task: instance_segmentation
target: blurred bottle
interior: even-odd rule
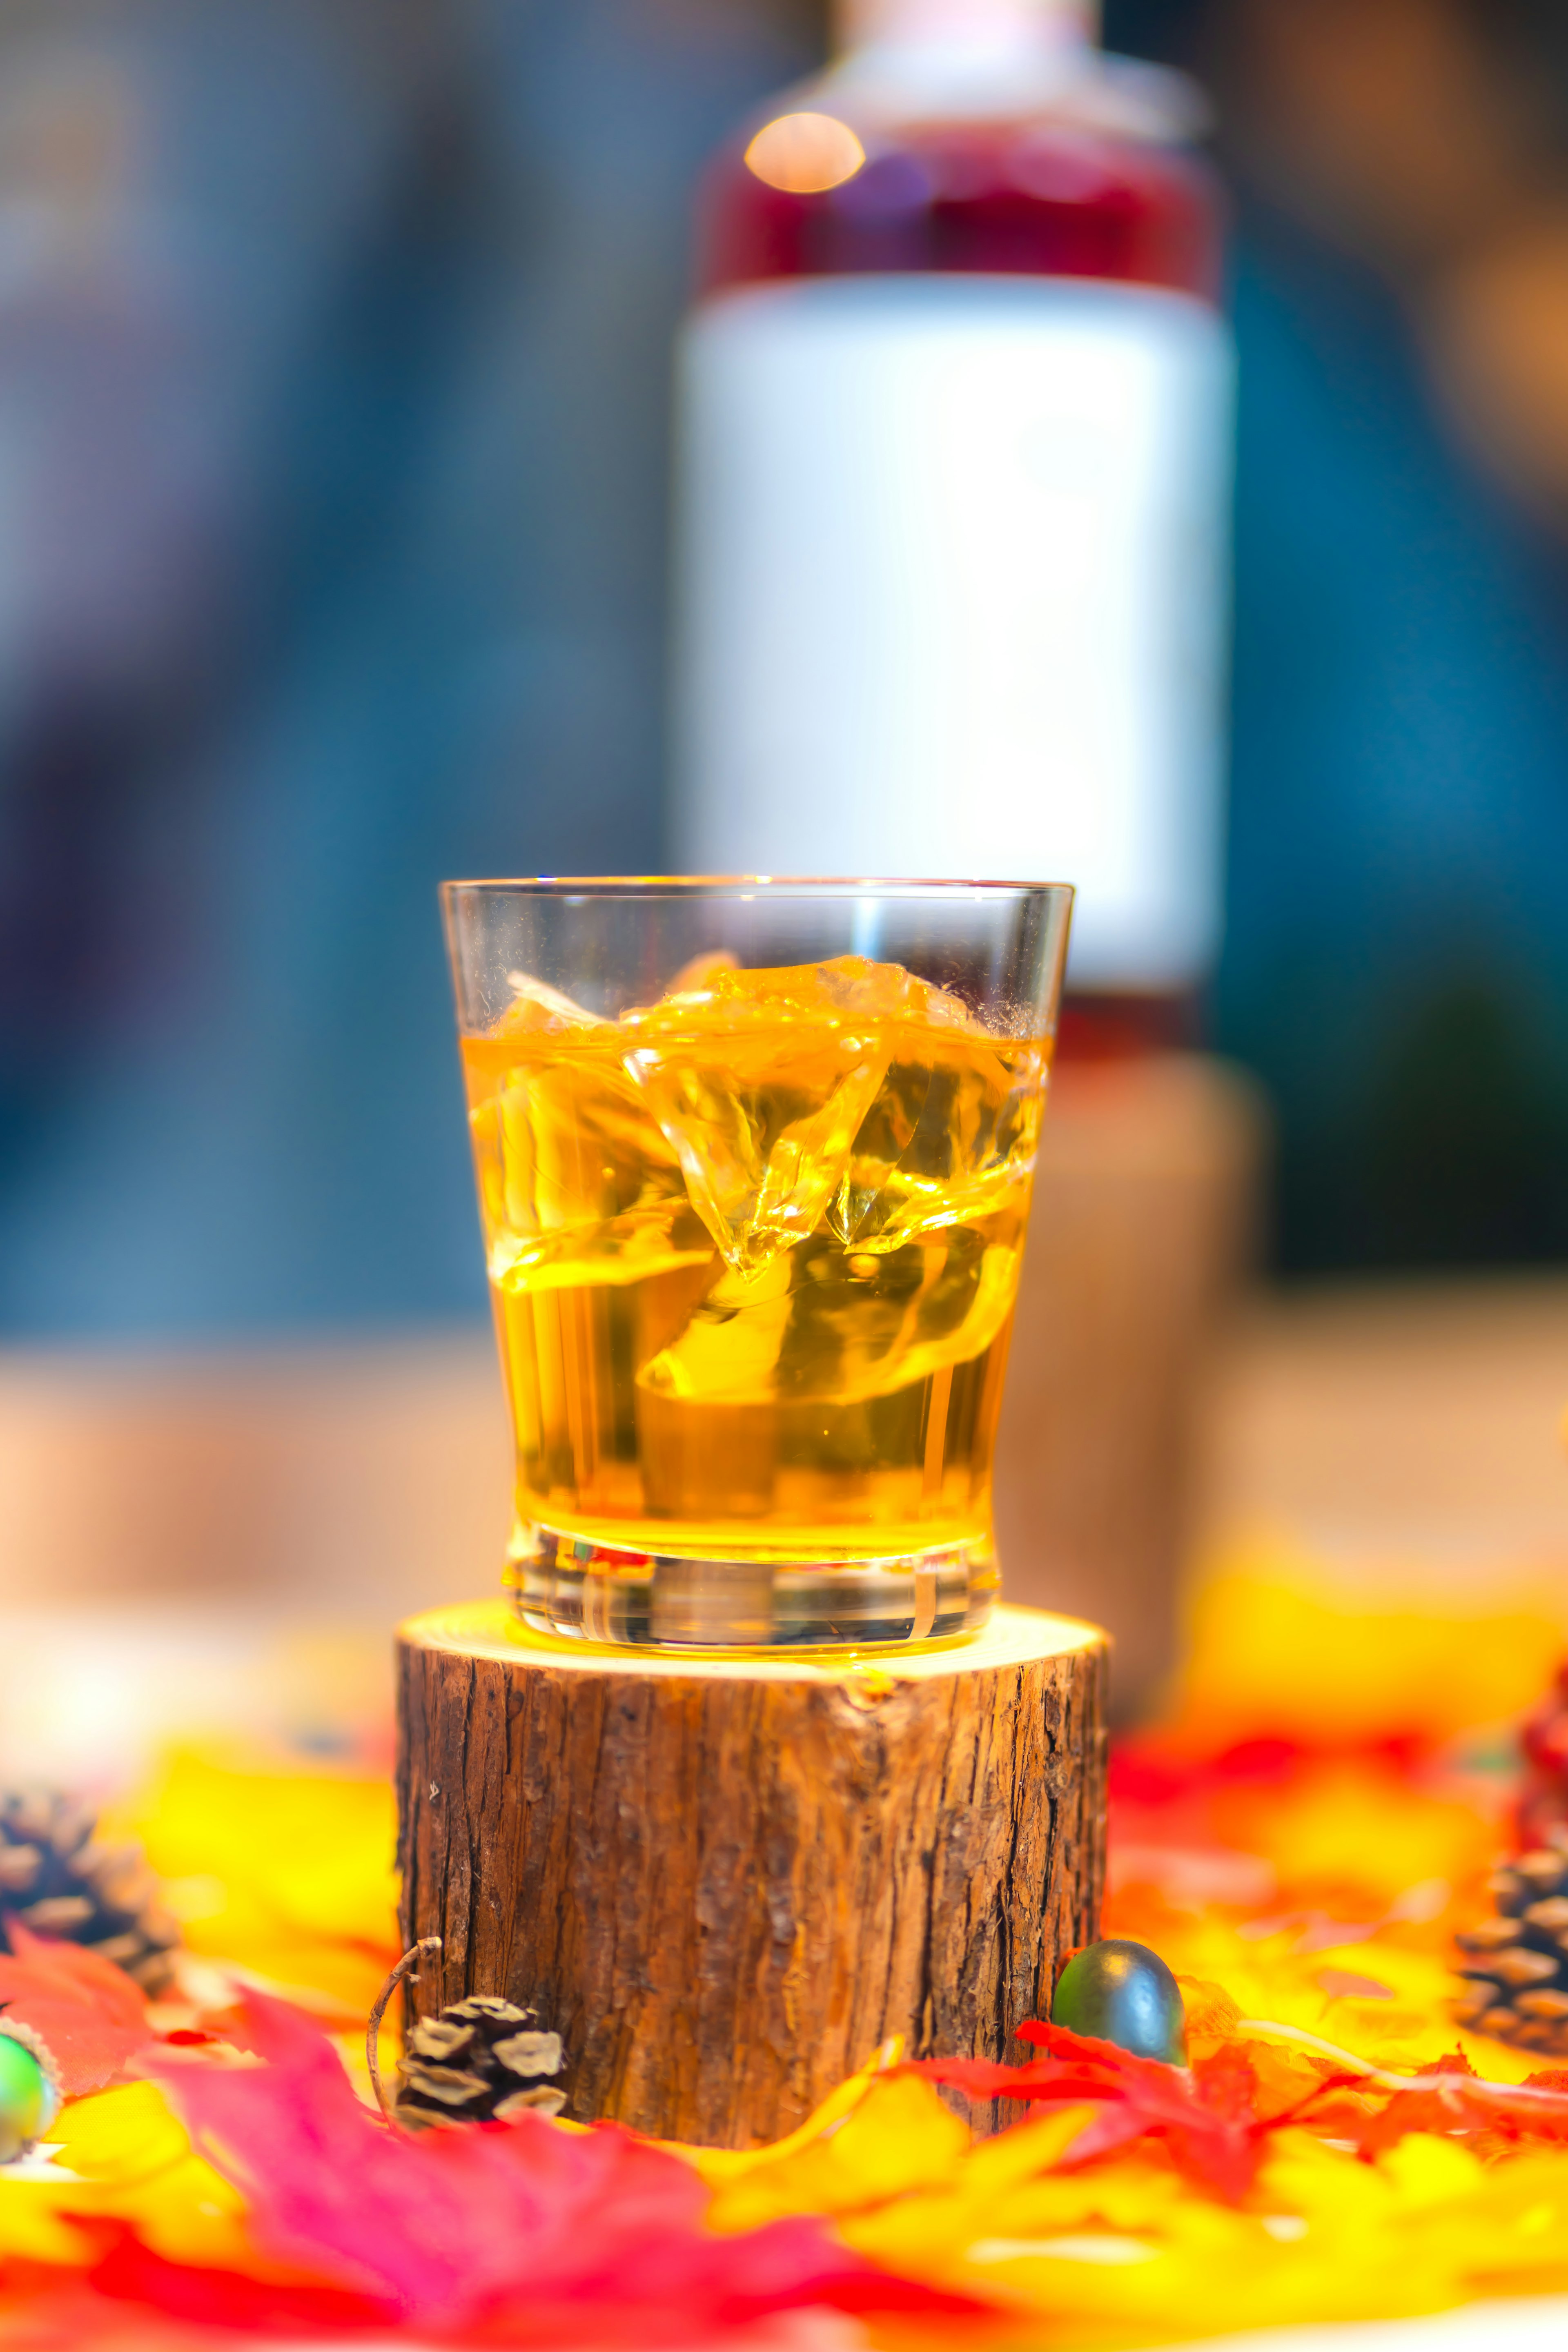
[[[700,293],[679,360],[675,852],[688,870],[1064,877],[1079,884],[1068,1040],[1096,1052],[1183,1041],[1218,941],[1221,878],[1221,699],[1231,366],[1219,311],[1220,215],[1211,174],[1185,145],[1202,118],[1199,95],[1181,78],[1099,53],[1082,0],[841,0],[839,61],[752,119],[714,162],[700,201]]]

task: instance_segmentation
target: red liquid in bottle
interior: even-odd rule
[[[1220,214],[1213,175],[1191,154],[1034,117],[1001,121],[920,121],[864,127],[867,163],[839,186],[805,194],[770,186],[747,167],[745,136],[730,144],[710,170],[699,203],[699,269],[701,292],[775,279],[888,271],[945,271],[1079,278],[1165,288],[1216,300],[1221,271]]]

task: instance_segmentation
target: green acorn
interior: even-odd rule
[[[1156,1953],[1131,1940],[1109,1939],[1089,1946],[1070,1959],[1058,1979],[1051,2006],[1051,2021],[1074,2032],[1110,2042],[1134,2055],[1176,2064],[1185,2063],[1185,2017],[1181,1993],[1173,1975]]]
[[[27,2152],[45,2133],[59,2111],[62,2101],[60,2081],[47,2046],[31,2030],[18,2022],[0,2020],[0,2164],[9,2163]]]

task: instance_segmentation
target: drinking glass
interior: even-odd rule
[[[990,1513],[993,1450],[1059,997],[1072,893],[1067,886],[744,878],[455,881],[443,888],[488,1266],[515,1440],[517,1521],[507,1572],[521,1615],[535,1629],[610,1643],[712,1650],[924,1643],[983,1624],[999,1589]]]

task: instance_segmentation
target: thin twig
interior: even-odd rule
[[[424,1956],[440,1953],[443,1940],[437,1935],[421,1939],[402,1956],[385,1980],[371,2010],[366,2034],[366,2060],[371,2081],[383,2116],[391,2121],[393,2116],[384,2087],[379,2066],[378,2039],[383,2017],[395,1990],[402,1980],[419,1981],[416,1964]]]
[[[1353,2053],[1305,2030],[1269,2020],[1239,2020],[1236,2032],[1270,2034],[1343,2062],[1354,2069],[1366,2084],[1394,2091],[1462,2092],[1467,2084],[1494,2098],[1562,2105],[1565,2097],[1563,2092],[1523,2084],[1508,2084],[1442,2071],[1403,2074],[1375,2065]]]

